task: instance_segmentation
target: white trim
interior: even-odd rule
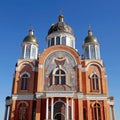
[[[45,98],[45,94],[43,93],[36,93],[36,98]]]
[[[67,74],[66,70],[63,68],[61,68],[63,67],[59,65],[59,67],[58,67],[53,70],[53,72],[54,76],[57,70],[61,70],[65,72],[65,74]]]
[[[99,74],[95,73],[97,72],[93,72],[89,75],[91,79],[93,74],[94,76],[94,74],[97,75],[98,78],[100,78]]]
[[[74,93],[73,92],[69,93],[70,92],[47,92],[46,95],[46,97],[74,97]]]
[[[12,100],[33,100],[34,99],[34,95],[32,94],[18,95],[20,94],[13,94],[12,96]]]
[[[42,98],[40,99],[44,98],[59,97],[63,98],[62,97],[74,98],[83,100],[107,100],[108,103],[111,105],[115,104],[114,103],[113,101],[108,100],[107,99],[107,96],[104,94],[98,94],[100,95],[96,94],[98,95],[95,94],[83,95],[83,93],[66,92],[67,93],[63,92],[46,92],[46,94],[44,93],[36,93],[36,99]],[[18,94],[13,94],[12,96],[12,100],[34,100],[34,94],[24,94],[26,95],[20,94],[22,95]]]
[[[32,71],[35,71],[35,67],[29,62],[24,62],[20,63],[16,68],[16,71],[20,71],[21,66],[25,64],[28,64],[32,69]]]
[[[90,62],[87,66],[86,68],[88,72],[88,68],[92,65],[96,65],[102,70],[103,67],[101,67],[103,66],[96,62]]]
[[[85,95],[83,96],[83,100],[107,100],[107,96],[102,94],[103,95],[99,94],[101,95],[96,94],[98,95],[94,94],[92,95]]]
[[[20,76],[21,77],[25,74],[29,75],[28,76],[28,78],[30,78],[30,74],[26,71],[25,71],[21,73]]]

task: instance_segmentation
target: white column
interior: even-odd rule
[[[115,120],[115,116],[114,109],[114,105],[111,105],[112,113],[112,120]]]
[[[46,101],[46,120],[48,120],[48,110],[49,98],[47,98]]]
[[[74,99],[72,97],[72,120],[74,120]]]
[[[53,106],[54,98],[51,98],[51,120],[53,120]]]
[[[69,120],[69,114],[68,111],[69,113],[68,104],[68,98],[66,98],[66,120]]]

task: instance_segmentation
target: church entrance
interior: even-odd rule
[[[66,111],[65,107],[66,109],[65,104],[63,101],[60,100],[58,101],[54,104],[54,119],[57,120],[65,120],[65,109]]]

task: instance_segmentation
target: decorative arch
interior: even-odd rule
[[[55,74],[57,70],[61,69],[62,70],[66,73],[67,73],[65,69],[59,66],[60,67],[58,67],[53,70],[53,74]]]
[[[102,72],[103,66],[102,65],[96,62],[92,62],[86,65],[88,66],[86,68],[88,72],[88,70],[91,65],[95,65],[99,67]]]
[[[65,104],[65,102],[63,100],[59,99],[58,100],[54,102],[54,106],[57,102],[61,102]]]
[[[59,99],[59,100],[54,103],[54,119],[60,119],[65,120],[66,106],[64,102],[65,101],[63,101]]]
[[[102,116],[101,111],[102,107],[101,109],[101,104],[98,102],[94,102],[92,105],[92,109],[93,119],[96,120],[102,120]]]
[[[29,65],[32,69],[32,71],[35,71],[35,68],[33,64],[29,62],[23,62],[21,63],[17,66],[16,71],[20,71],[20,68],[23,67],[21,66],[26,64]]]
[[[93,72],[89,75],[90,79],[95,73],[98,77],[99,79],[100,77],[100,75],[98,73],[94,72]]]
[[[21,73],[20,76],[21,77],[25,74],[27,74],[29,78],[30,76],[29,72],[25,71]]]
[[[27,107],[28,106],[29,106],[28,102],[26,101],[20,101],[17,105],[17,109],[21,103],[25,103]]]

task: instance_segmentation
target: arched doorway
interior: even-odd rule
[[[61,101],[56,102],[54,105],[54,119],[57,120],[65,120],[65,112],[66,111],[65,107],[66,109],[65,104],[64,102],[60,100]]]

